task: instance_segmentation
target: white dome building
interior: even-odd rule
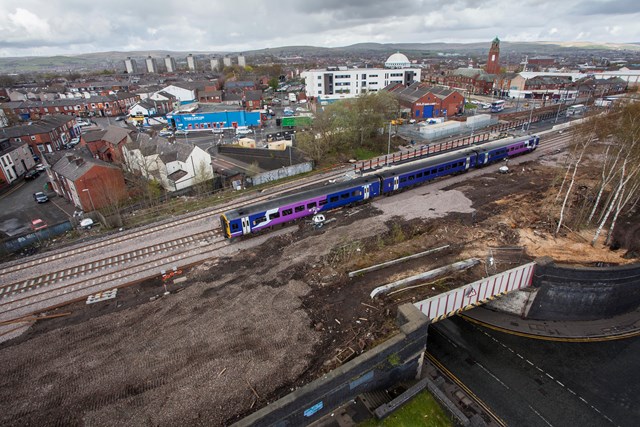
[[[393,54],[389,57],[385,63],[385,68],[399,69],[404,68],[410,68],[411,64],[408,58],[403,54],[399,52]]]

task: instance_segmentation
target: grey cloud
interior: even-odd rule
[[[640,13],[640,3],[636,0],[587,0],[589,1],[579,2],[574,9],[575,13],[581,15],[613,15],[636,14]]]

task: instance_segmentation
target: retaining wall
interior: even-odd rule
[[[234,426],[300,426],[310,424],[361,393],[389,387],[400,381],[416,378],[421,367],[422,355],[425,349],[428,332],[429,321],[412,304],[405,304],[398,309],[398,322],[400,326],[400,333],[371,350],[346,363],[323,377],[295,391],[238,422]]]
[[[627,313],[640,307],[640,265],[636,264],[624,266],[610,267],[580,267],[556,265],[547,261],[537,262],[534,274],[533,286],[539,289],[526,317],[530,319],[541,320],[596,320]]]

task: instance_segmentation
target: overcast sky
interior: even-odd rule
[[[362,42],[488,42],[497,36],[504,41],[580,41],[621,43],[640,42],[640,0],[348,0],[98,0],[0,0],[0,56],[71,54],[108,51],[156,50],[191,51],[224,51],[235,52],[292,45],[310,45],[324,47],[344,46]]]

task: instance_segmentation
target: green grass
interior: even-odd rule
[[[374,158],[380,155],[380,153],[366,148],[361,147],[354,150],[354,157],[358,160],[366,160]]]
[[[423,391],[402,407],[381,421],[375,419],[371,419],[360,424],[358,427],[376,427],[380,426],[387,427],[414,427],[418,426],[431,427],[450,427],[454,425],[446,413],[439,405],[430,393]]]
[[[472,103],[467,103],[466,102],[465,107],[466,110],[471,109],[476,109],[477,107],[477,105]]]

